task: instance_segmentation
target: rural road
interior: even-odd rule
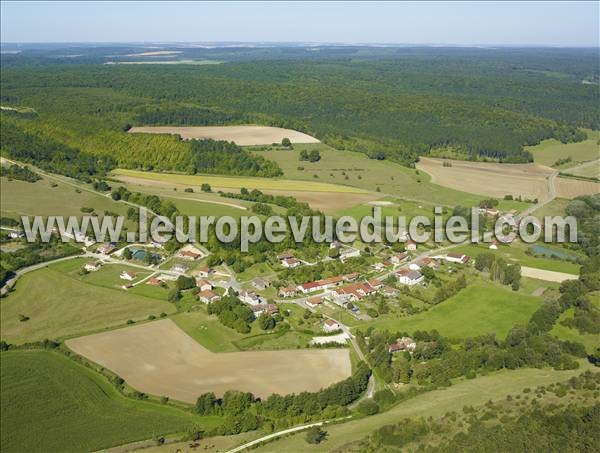
[[[349,416],[342,419],[338,419],[327,421],[322,421],[309,424],[303,425],[298,426],[270,434],[227,451],[226,453],[235,453],[246,449],[266,441],[272,439],[279,437],[283,435],[300,431],[316,426],[322,426],[325,424],[337,421],[344,420],[351,418],[353,416]]]
[[[516,218],[522,218],[530,215],[537,210],[541,208],[552,201],[556,198],[556,190],[555,181],[559,174],[559,172],[553,169],[551,169],[555,171],[548,177],[548,195],[546,199],[537,203],[521,212]]]

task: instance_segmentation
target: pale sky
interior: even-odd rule
[[[1,1],[1,42],[204,42],[227,41],[260,42],[314,42],[487,45],[599,46],[599,2],[380,2],[91,2],[23,2]]]

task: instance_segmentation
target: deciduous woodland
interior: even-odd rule
[[[3,55],[2,104],[34,107],[43,121],[28,120],[26,129],[38,135],[54,139],[93,155],[110,155],[122,166],[191,171],[218,171],[211,167],[194,165],[195,145],[181,142],[174,137],[126,136],[122,129],[135,124],[194,125],[238,124],[247,122],[291,128],[310,134],[337,148],[362,152],[376,159],[391,159],[408,165],[435,149],[448,148],[468,159],[489,159],[504,162],[527,162],[533,159],[523,147],[551,137],[563,142],[580,141],[587,137],[577,127],[599,128],[600,100],[596,85],[581,83],[597,76],[594,50],[527,49],[498,51],[443,49],[395,50],[376,60],[377,52],[323,50],[320,61],[294,60],[290,51],[280,60],[230,62],[209,66],[165,65],[38,65],[49,60]],[[216,144],[209,147],[226,149],[231,159],[218,166],[221,171],[227,164],[232,174],[279,175],[277,168],[235,150]],[[16,120],[14,115],[3,114],[6,122]]]

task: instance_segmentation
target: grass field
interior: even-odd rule
[[[498,338],[504,338],[508,331],[516,324],[524,324],[539,305],[541,300],[535,297],[521,294],[489,284],[477,283],[469,286],[454,296],[424,312],[406,318],[392,319],[379,319],[365,324],[364,328],[371,326],[381,330],[413,332],[417,330],[429,330],[436,329],[443,335],[452,338],[465,338],[494,332]],[[361,325],[358,329],[364,329]]]
[[[210,175],[190,175],[166,173],[147,172],[134,170],[122,169],[117,169],[112,172],[115,177],[123,176],[154,181],[178,184],[183,184],[190,187],[199,187],[204,183],[210,184],[213,190],[220,189],[240,189],[242,188],[264,190],[299,191],[324,192],[357,193],[362,193],[365,191],[357,188],[314,181],[309,183],[302,181],[292,181],[280,179],[253,177],[216,176]]]
[[[500,256],[504,258],[509,262],[517,262],[523,266],[558,272],[562,272],[570,274],[579,274],[579,265],[570,261],[528,255],[526,252],[531,246],[524,243],[514,243],[509,246],[501,245],[498,250],[492,251],[486,245],[466,244],[455,247],[452,251],[458,253],[463,253],[475,258],[479,253],[486,252],[493,252],[496,256]],[[545,248],[549,245],[543,244]]]
[[[244,338],[245,336],[221,324],[215,316],[208,316],[204,310],[193,311],[195,312],[179,313],[170,318],[187,334],[203,346],[212,352],[234,352],[240,350],[231,342]]]
[[[600,178],[600,159],[596,159],[598,160],[591,161],[578,167],[570,168],[564,171],[566,173],[571,174],[576,176]]]
[[[218,417],[198,417],[178,409],[154,403],[131,400],[118,393],[115,388],[93,371],[71,361],[58,353],[39,351],[14,351],[1,353],[0,368],[2,390],[0,394],[2,411],[1,420],[1,450],[6,453],[37,452],[71,452],[92,451],[174,432],[181,432],[197,424],[207,429],[221,423]]]
[[[72,278],[87,284],[108,288],[116,289],[120,289],[124,283],[131,284],[135,283],[150,275],[152,271],[147,271],[123,264],[104,264],[99,270],[83,275],[80,274],[80,270],[87,260],[80,258],[61,262],[51,265],[51,269],[55,271],[60,272]],[[120,274],[124,271],[128,271],[135,274],[135,279],[131,281],[127,281],[120,279]]]
[[[504,399],[506,395],[520,393],[526,387],[535,387],[568,380],[572,376],[580,374],[583,370],[593,368],[589,363],[581,361],[579,370],[557,371],[548,368],[540,369],[525,369],[510,371],[502,371],[474,379],[460,381],[450,387],[425,393],[403,402],[388,411],[372,416],[340,424],[324,427],[328,434],[327,440],[317,445],[308,444],[301,433],[272,442],[255,450],[259,452],[280,452],[284,451],[301,452],[347,451],[343,446],[361,439],[382,426],[399,422],[402,418],[439,417],[450,411],[460,411],[465,405],[472,406],[484,405],[488,400]]]
[[[83,333],[124,324],[129,319],[138,320],[145,319],[149,314],[172,313],[176,308],[168,302],[132,294],[119,289],[111,289],[95,284],[89,284],[67,274],[59,267],[52,265],[47,268],[41,269],[25,275],[19,279],[13,292],[1,300],[0,324],[2,333],[2,339],[12,343],[21,343],[49,338],[54,339]],[[20,323],[19,318],[21,314],[30,317],[28,321]],[[95,279],[102,278],[90,274],[90,278]],[[65,262],[57,266],[66,266]]]
[[[438,204],[453,206],[457,204],[476,205],[481,201],[482,197],[457,190],[450,189],[431,183],[429,175],[421,171],[414,170],[389,161],[381,161],[370,159],[361,153],[336,150],[323,144],[296,145],[293,151],[254,151],[259,155],[277,162],[284,172],[285,177],[294,180],[320,181],[330,183],[347,185],[370,191],[376,191],[378,187],[382,194],[391,195],[409,200],[418,200],[429,205]],[[302,149],[318,149],[321,155],[321,159],[314,163],[298,161],[298,156]]]
[[[555,198],[555,199],[536,210],[531,214],[541,220],[546,216],[560,216],[565,215],[567,206],[570,200],[562,198]]]
[[[600,131],[596,131],[586,130],[588,136],[587,140],[577,143],[564,144],[554,139],[544,140],[540,144],[525,148],[533,154],[535,163],[552,167],[557,160],[571,157],[571,161],[562,165],[555,167],[562,169],[570,168],[584,162],[600,158],[600,148],[598,144],[600,137]]]
[[[204,348],[169,319],[165,319],[135,326],[67,340],[67,347],[124,378],[129,385],[141,391],[156,395],[166,395],[177,400],[194,403],[199,395],[205,392],[212,391],[219,395],[233,389],[251,392],[258,396],[265,397],[274,393],[285,394],[304,391],[315,391],[346,378],[352,373],[348,349],[315,349],[276,351],[251,351],[216,354]]]
[[[56,187],[52,187],[50,179],[46,178],[33,183],[16,180],[10,181],[3,176],[0,180],[0,202],[2,215],[13,217],[21,215],[39,215],[43,216],[56,215],[81,217],[84,213],[79,210],[83,207],[92,207],[101,219],[105,211],[110,211],[122,215],[126,214],[127,206],[113,201],[111,198],[83,190],[77,192],[75,187],[66,184],[62,182],[58,182]]]

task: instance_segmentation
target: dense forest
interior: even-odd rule
[[[551,137],[565,142],[582,140],[586,135],[578,127],[600,128],[597,53],[584,49],[453,49],[324,49],[307,58],[304,49],[230,51],[220,50],[225,63],[209,65],[111,65],[60,63],[49,63],[42,50],[25,52],[20,56],[3,56],[2,105],[34,108],[39,116],[37,120],[28,120],[27,127],[90,154],[111,155],[120,165],[190,172],[192,145],[172,137],[124,133],[129,124],[200,125],[250,122],[296,129],[313,135],[336,148],[358,151],[375,158],[388,158],[409,165],[433,150],[447,147],[472,159],[486,158],[506,162],[528,162],[532,156],[522,148]],[[245,156],[232,162],[234,174],[275,175],[278,170],[263,161],[251,161]],[[98,49],[84,53],[101,63]],[[185,50],[182,57],[203,54]]]

